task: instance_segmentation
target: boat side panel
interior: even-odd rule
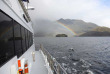
[[[18,70],[17,58],[18,60],[17,56],[16,56],[2,66],[0,69],[0,74],[11,74],[11,68],[13,65],[16,66],[16,70]],[[35,51],[34,44],[19,58],[19,59],[26,58],[24,59],[28,60],[29,70],[30,73],[31,69],[33,63],[32,52]],[[17,71],[16,72],[17,74]]]
[[[10,7],[12,6],[7,4],[3,1],[7,1],[5,0],[0,0],[0,10],[4,11],[5,13],[9,15],[9,16],[15,20],[27,29],[33,33],[33,30],[31,24],[33,23],[29,22],[30,23],[25,22],[24,18],[22,16],[22,12],[20,11],[18,6],[16,5],[18,5],[16,1],[19,1],[17,0],[9,0],[13,2],[10,3],[14,5],[11,5],[16,7]],[[17,56],[16,56],[14,57],[9,61],[3,65],[0,69],[0,74],[11,74],[11,68],[14,64],[15,65],[17,69],[17,58],[18,60]],[[34,44],[19,58],[20,59],[24,58],[28,60],[29,66],[29,71],[31,71],[31,69],[33,62],[32,56],[32,52],[36,50],[35,49]]]
[[[0,74],[10,74],[10,70],[12,65],[16,65],[17,67],[16,63],[17,65],[17,56],[16,56],[13,58],[5,64],[0,68]]]
[[[21,57],[18,59],[26,58],[24,59],[29,61],[28,62],[29,67],[28,65],[29,69],[29,73],[30,72],[33,64],[33,61],[32,52],[35,51],[35,47],[34,46],[36,45],[33,44]]]
[[[11,17],[15,20],[21,24],[23,25],[21,26],[23,26],[33,33],[32,24],[32,22],[27,23],[24,19],[23,16],[24,12],[22,11],[21,13],[20,5],[19,7],[18,0],[10,0],[11,6],[10,4],[6,4],[8,3],[4,1],[6,0],[0,0],[0,9],[9,15],[11,16],[9,17]]]

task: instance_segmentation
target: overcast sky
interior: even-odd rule
[[[53,20],[57,20],[61,18],[68,19],[81,19],[87,22],[92,22],[97,24],[101,26],[105,26],[110,27],[110,0],[30,0],[30,5],[36,8],[35,9],[34,11],[28,11],[31,12],[31,16],[33,21],[35,22],[38,19],[44,19]]]

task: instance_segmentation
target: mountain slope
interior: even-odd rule
[[[76,36],[78,36],[82,34],[90,31],[98,27],[100,27],[93,23],[84,22],[83,20],[69,19],[60,19],[56,21],[52,21],[43,19],[39,19],[41,20],[36,20],[37,25],[34,25],[35,37],[54,37],[58,34],[65,34],[69,36],[67,37],[71,37],[75,36],[74,33],[72,33],[75,32]],[[72,32],[70,32],[72,29],[74,31]],[[65,24],[66,27],[64,27]],[[69,30],[70,28],[71,30]]]
[[[39,19],[41,20],[36,20],[36,22],[37,24],[33,26],[35,27],[33,27],[35,32],[34,36],[37,37],[56,37],[57,34],[65,34],[69,36],[67,37],[73,37],[73,34],[69,31],[60,25],[55,21],[46,20],[44,19]]]
[[[83,20],[79,20],[71,19],[64,19],[60,18],[62,19],[56,20],[59,22],[70,28],[76,32],[76,34],[79,34],[87,32],[93,29],[98,27],[99,26],[93,23],[84,22]]]
[[[99,27],[95,29],[93,29],[93,30],[88,32],[81,35],[79,36],[110,36],[110,28],[104,27]]]
[[[106,27],[98,27],[94,29],[93,30],[93,31],[104,32],[110,32],[110,28]]]

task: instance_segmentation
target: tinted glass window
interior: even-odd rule
[[[30,31],[28,31],[28,44],[30,48]]]
[[[22,47],[24,53],[26,51],[26,47],[25,36],[25,28],[23,27],[21,27],[21,31],[22,39]]]
[[[23,27],[18,23],[9,17],[5,14],[0,11],[0,66],[2,65],[10,59],[15,55],[17,55],[17,57],[19,57],[33,44],[33,40],[32,33]]]
[[[25,39],[26,45],[26,49],[28,49],[28,40],[27,33],[28,35],[26,28],[25,31]]]
[[[28,39],[28,49],[30,47],[29,43],[30,41],[29,37],[30,39],[29,34],[29,30],[27,35]]]
[[[12,19],[7,16],[1,12],[0,13],[0,66],[8,60],[14,56],[14,52],[13,41],[13,28],[12,21],[13,23]]]
[[[14,21],[14,36],[15,48],[15,53],[18,57],[22,55],[21,40],[22,40],[22,39],[20,31],[20,25],[18,23]]]
[[[31,32],[29,32],[29,46],[31,46]]]
[[[31,33],[30,31],[30,35],[29,38],[30,36],[30,41],[29,42],[31,47]]]
[[[33,43],[33,34],[31,32],[31,46]]]

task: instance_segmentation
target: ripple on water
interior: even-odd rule
[[[93,71],[94,73],[95,74],[109,74],[110,72],[110,61],[109,63],[110,59],[109,60],[110,56],[110,37],[82,37],[60,38],[46,38],[38,37],[40,38],[35,38],[35,43],[39,44],[43,44],[44,46],[51,54],[53,56],[57,59],[58,62],[62,64],[63,63],[66,65],[64,66],[68,73],[72,74],[73,71],[74,73],[79,74],[92,74]],[[69,50],[71,48],[75,49],[74,50],[74,52]],[[80,60],[83,59],[82,61]],[[91,73],[86,73],[89,72]]]

